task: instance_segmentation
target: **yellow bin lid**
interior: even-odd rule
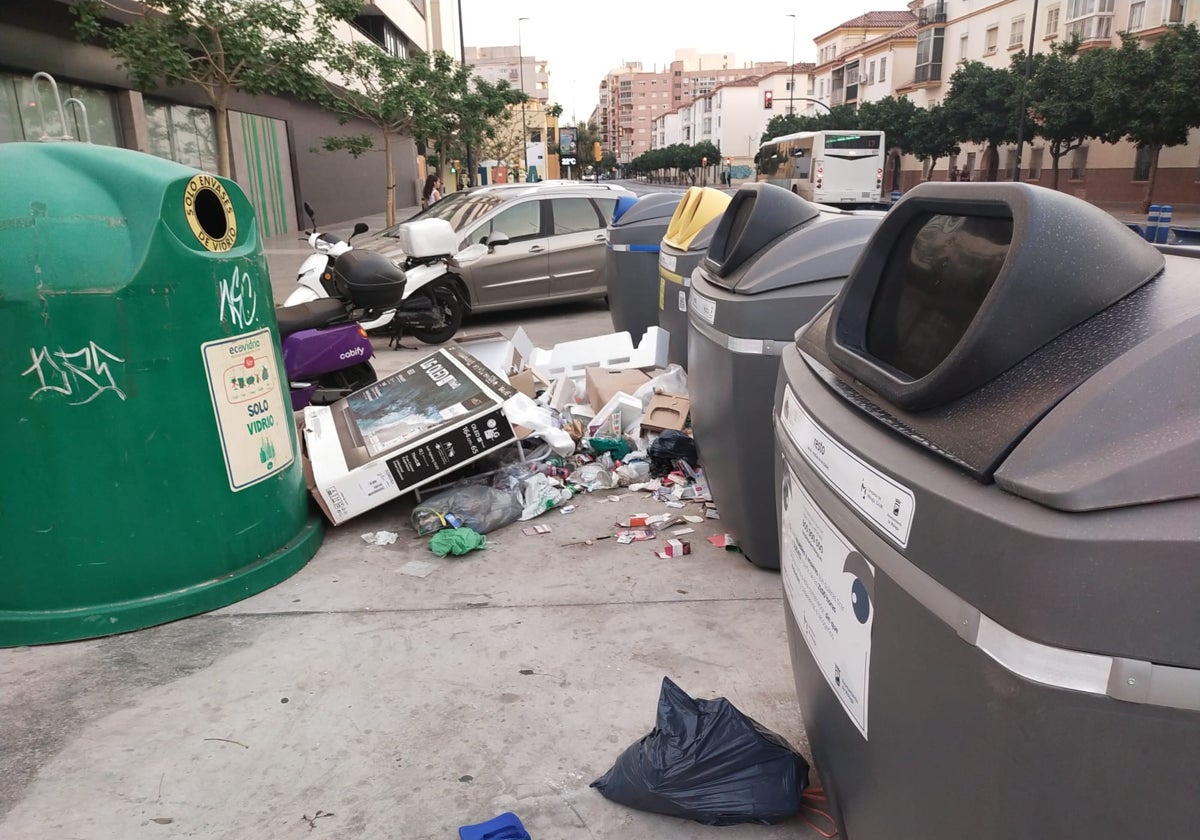
[[[677,249],[686,251],[691,242],[701,230],[715,218],[723,213],[731,200],[730,196],[724,192],[710,187],[690,187],[685,193],[669,223],[663,242]]]

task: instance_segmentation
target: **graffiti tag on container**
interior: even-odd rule
[[[228,319],[235,328],[243,328],[252,324],[256,315],[257,301],[250,272],[241,272],[236,266],[230,279],[221,279],[220,296],[220,320],[225,321],[228,313]]]
[[[89,345],[75,352],[67,352],[61,349],[51,352],[47,347],[30,349],[32,364],[21,376],[36,374],[40,385],[30,396],[31,400],[44,392],[56,392],[68,398],[69,405],[82,405],[90,402],[106,391],[114,392],[123,402],[127,395],[115,384],[109,363],[125,363],[123,359],[105,350],[92,341]]]

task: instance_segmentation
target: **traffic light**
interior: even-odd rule
[[[601,143],[598,141],[594,141],[592,150],[593,160],[598,163],[602,157]]]

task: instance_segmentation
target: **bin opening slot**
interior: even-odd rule
[[[1013,231],[1012,217],[923,213],[911,220],[896,241],[870,308],[866,336],[867,350],[872,356],[912,379],[921,379],[943,362],[967,331],[1000,273],[1009,252]]]

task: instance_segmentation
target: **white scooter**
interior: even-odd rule
[[[467,294],[461,279],[452,270],[454,253],[457,248],[456,236],[448,222],[432,219],[401,226],[397,239],[406,256],[402,267],[407,278],[401,304],[397,309],[386,311],[373,320],[361,322],[362,328],[391,335],[395,343],[408,334],[427,344],[440,344],[449,340],[456,334],[469,307]],[[337,258],[354,247],[334,234],[317,232],[313,209],[306,202],[304,207],[313,226],[307,240],[316,253],[307,258],[298,271],[297,282],[300,286],[284,301],[288,306],[334,296],[332,268]],[[369,226],[361,222],[356,224],[350,238],[367,231]]]

